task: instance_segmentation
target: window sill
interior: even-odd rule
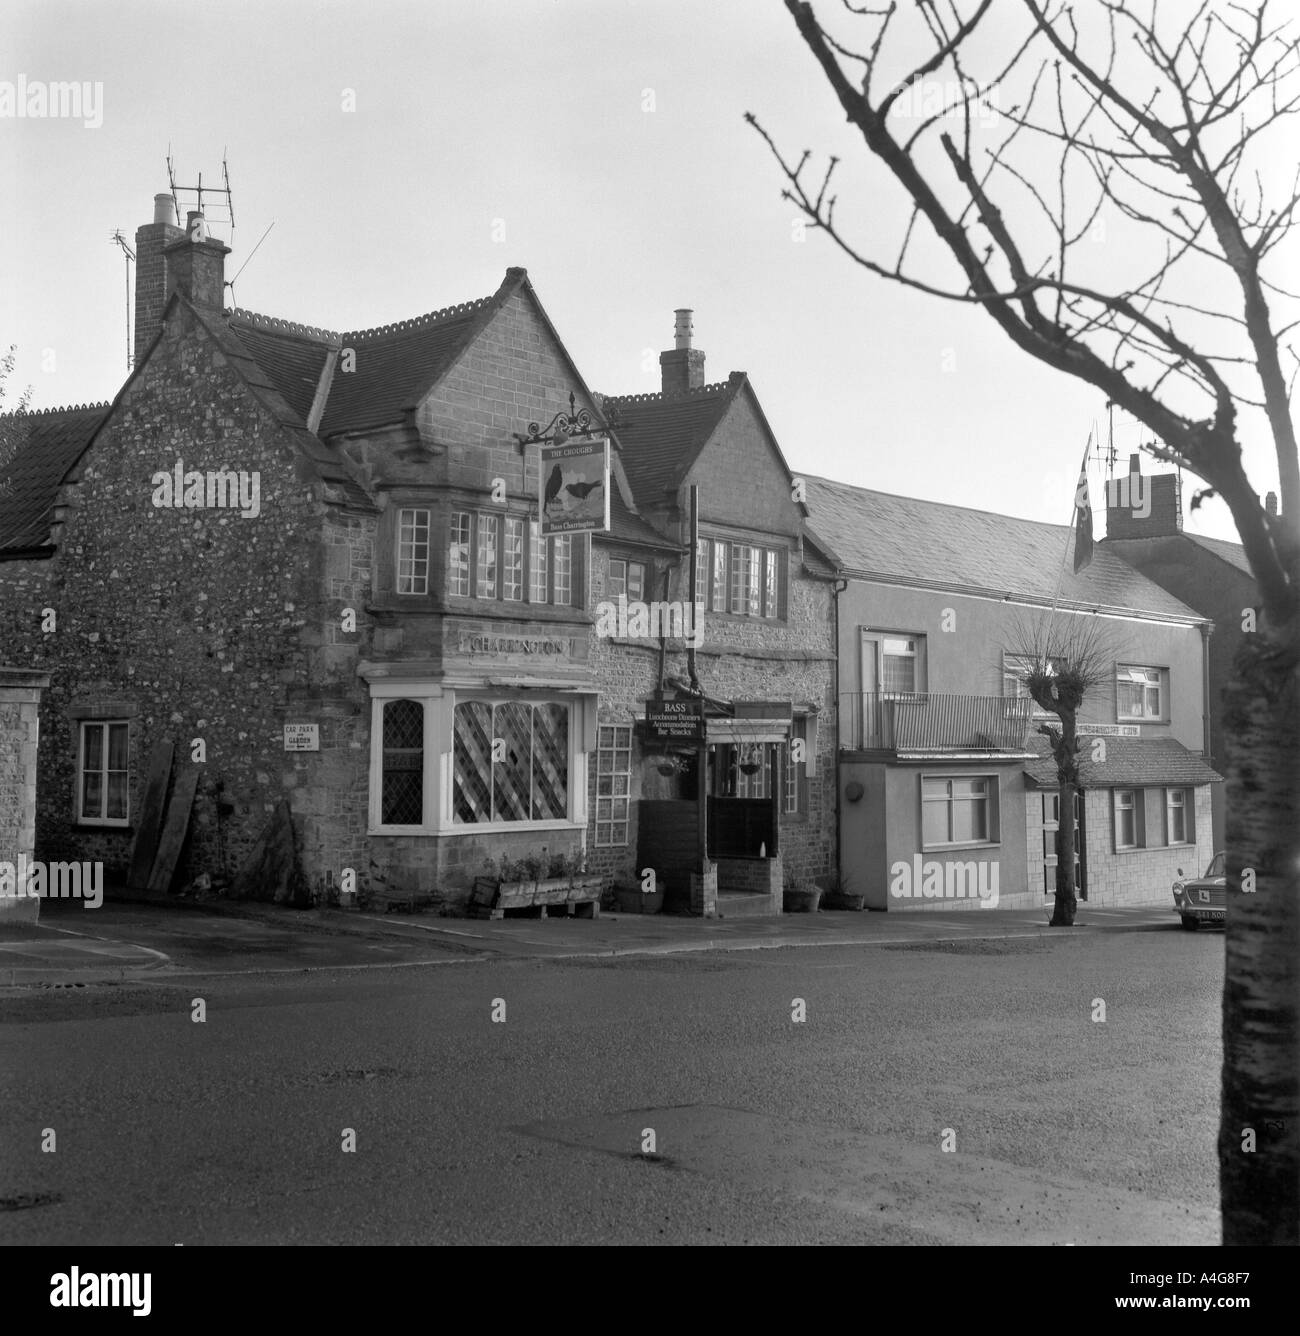
[[[134,828],[128,823],[99,822],[83,820],[77,820],[71,824],[70,830],[86,832],[130,834],[134,834]]]
[[[581,831],[587,829],[587,823],[564,819],[544,822],[509,822],[458,824],[445,827],[423,826],[367,826],[367,836],[410,837],[444,837],[540,833],[556,831]]]
[[[923,846],[920,853],[940,855],[965,851],[975,851],[1001,848],[1001,840],[975,843],[950,844],[935,846]]]

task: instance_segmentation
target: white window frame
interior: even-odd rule
[[[596,776],[597,783],[594,845],[598,847],[627,847],[630,837],[630,827],[633,730],[630,725],[598,725]],[[609,780],[610,793],[601,793],[602,782]],[[607,771],[601,762],[607,756],[612,758],[610,767]],[[620,768],[619,757],[626,752],[626,768]],[[623,838],[617,838],[620,826]]]
[[[1167,691],[1168,669],[1153,665],[1118,664],[1116,670],[1116,722],[1167,722]],[[1135,713],[1130,706],[1127,710],[1122,703],[1123,687],[1136,687],[1140,688],[1142,704]],[[1156,709],[1152,711],[1149,704],[1152,691],[1156,697]]]
[[[131,807],[130,783],[131,727],[128,720],[119,718],[78,720],[78,754],[75,778],[76,789],[75,802],[77,824],[111,828],[124,828],[130,825]],[[102,747],[103,767],[99,772],[102,778],[103,811],[107,811],[108,795],[108,777],[110,773],[126,773],[126,812],[121,818],[87,815],[84,810],[84,786],[86,753],[86,733],[89,728],[101,728],[104,734]],[[127,765],[124,772],[113,772],[108,769],[110,749],[110,731],[114,726],[127,729]]]
[[[1031,716],[1037,719],[1056,718],[1055,714],[1042,708],[1031,696],[1023,677],[1033,665],[1034,661],[1033,657],[1004,652],[1003,657],[1003,677],[1002,694],[1005,700],[1028,700],[1031,704]],[[1051,670],[1054,666],[1050,661],[1047,667]]]
[[[381,679],[370,681],[371,725],[368,801],[368,835],[478,836],[506,832],[586,829],[588,818],[588,752],[583,749],[582,715],[589,710],[593,719],[597,700],[594,692],[507,691],[449,687],[440,681]],[[517,699],[532,704],[564,704],[569,708],[568,747],[568,816],[544,821],[456,823],[453,818],[454,772],[454,705],[475,700],[498,704]],[[423,822],[418,825],[382,825],[383,738],[382,709],[388,701],[401,698],[423,705]]]
[[[1113,843],[1116,852],[1128,852],[1144,848],[1143,827],[1144,792],[1142,788],[1127,787],[1112,789]],[[1133,841],[1125,842],[1122,838],[1123,815],[1131,812]]]
[[[401,507],[398,516],[397,566],[395,573],[395,588],[399,597],[426,596],[429,590],[431,527],[431,510],[423,507]],[[422,558],[416,554],[422,548],[424,554]]]
[[[921,806],[918,844],[923,852],[971,848],[986,848],[1000,845],[1000,787],[998,775],[985,773],[959,774],[946,773],[936,774],[925,773],[920,776],[920,796]],[[985,786],[983,798],[986,821],[986,836],[981,839],[963,839],[929,842],[925,833],[925,809],[927,802],[938,805],[939,799],[927,797],[927,786],[943,784],[947,787],[942,799],[947,811],[949,832],[953,827],[953,806],[956,801],[967,801],[964,797],[952,794],[952,785],[959,782],[964,783],[984,782]]]
[[[744,541],[722,538],[701,537],[696,599],[708,611],[765,620],[784,620],[787,615],[788,562],[781,548],[767,547]]]
[[[1195,790],[1188,786],[1172,786],[1164,789],[1165,833],[1166,846],[1194,845],[1196,841],[1195,836]],[[1175,811],[1182,811],[1183,834],[1181,839],[1173,839],[1173,818]]]
[[[539,523],[522,515],[501,514],[459,506],[449,513],[446,548],[447,554],[446,595],[495,603],[521,603],[571,608],[586,579],[586,566],[580,564],[575,574],[574,563],[586,557],[586,546],[575,551],[572,534],[541,535]],[[464,588],[457,583],[458,572],[450,557],[453,545],[467,545],[468,565],[463,574]],[[518,567],[512,562],[511,535],[519,537]],[[484,592],[483,588],[488,570],[495,574],[491,590]],[[563,562],[558,558],[561,552],[567,554]]]

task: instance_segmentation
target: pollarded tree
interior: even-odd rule
[[[1026,618],[1013,625],[1008,649],[1023,664],[1022,682],[1039,709],[1057,716],[1058,724],[1041,723],[1037,731],[1048,739],[1057,772],[1059,809],[1055,898],[1050,926],[1073,926],[1077,909],[1076,862],[1074,808],[1080,785],[1078,757],[1082,745],[1078,734],[1079,714],[1090,692],[1112,680],[1118,645],[1103,629],[1099,620],[1055,611],[1034,619]]]
[[[1282,282],[1283,264],[1294,255],[1300,188],[1292,146],[1282,136],[1300,107],[1300,46],[1288,18],[1273,18],[1267,0],[1160,4],[1158,0],[1105,0],[1083,7],[1060,0],[924,0],[874,7],[845,1],[832,32],[807,2],[784,0],[802,39],[872,158],[894,180],[911,212],[897,239],[860,238],[835,213],[834,160],[809,178],[811,153],[788,159],[750,113],[786,176],[785,195],[853,261],[875,274],[934,297],[979,306],[1022,351],[1093,386],[1152,430],[1152,454],[1198,476],[1228,505],[1258,587],[1258,609],[1243,609],[1243,644],[1223,715],[1228,726],[1228,897],[1220,1165],[1224,1242],[1300,1242],[1300,464],[1290,398],[1297,357],[1287,342],[1297,295]],[[1243,443],[1265,438],[1276,460],[1281,510],[1270,516],[1245,471]]]

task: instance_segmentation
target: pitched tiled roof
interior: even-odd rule
[[[47,545],[57,490],[65,474],[78,459],[109,410],[107,403],[0,416],[0,449],[10,436],[18,441],[17,450],[8,466],[0,463],[0,551],[14,551]]]
[[[1220,558],[1244,573],[1254,578],[1252,571],[1241,544],[1219,539],[1184,533],[1184,537]]]
[[[337,336],[236,310],[229,319],[229,326],[304,424],[310,413],[331,341]]]
[[[624,467],[633,490],[642,506],[661,500],[664,492],[677,486],[703,448],[746,380],[738,373],[728,381],[673,395],[649,394],[604,397],[602,405],[619,441]]]
[[[625,504],[619,486],[615,485],[611,487],[610,537],[675,551],[680,550],[677,543],[661,533],[640,516],[633,513]]]
[[[888,582],[1051,604],[1059,591],[1060,607],[1138,612],[1157,616],[1198,621],[1205,619],[1123,561],[1103,543],[1096,544],[1090,564],[1076,575],[1069,561],[1062,570],[1071,528],[863,489],[821,478],[806,477],[810,521],[844,563],[845,574]]]
[[[331,348],[350,349],[355,358],[355,370],[334,372],[318,433],[323,437],[350,431],[398,424],[447,370],[492,313],[526,277],[524,270],[510,269],[502,286],[492,295],[393,324],[366,330],[335,332],[297,324],[243,310],[233,311],[227,320],[282,395],[305,422],[313,402],[327,353]]]
[[[1221,781],[1221,777],[1199,756],[1172,738],[1139,738],[1105,737],[1105,761],[1092,762],[1090,740],[1085,737],[1079,756],[1079,775],[1082,786],[1095,788],[1158,785],[1197,785]],[[1025,765],[1025,774],[1037,784],[1048,788],[1057,786],[1057,773],[1047,737],[1036,733],[1029,736],[1027,749],[1035,752],[1038,759]]]

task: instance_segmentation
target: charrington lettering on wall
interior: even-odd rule
[[[541,637],[516,637],[482,634],[461,633],[458,642],[460,652],[471,654],[517,654],[551,656],[569,656],[572,651],[572,641],[565,638]]]

